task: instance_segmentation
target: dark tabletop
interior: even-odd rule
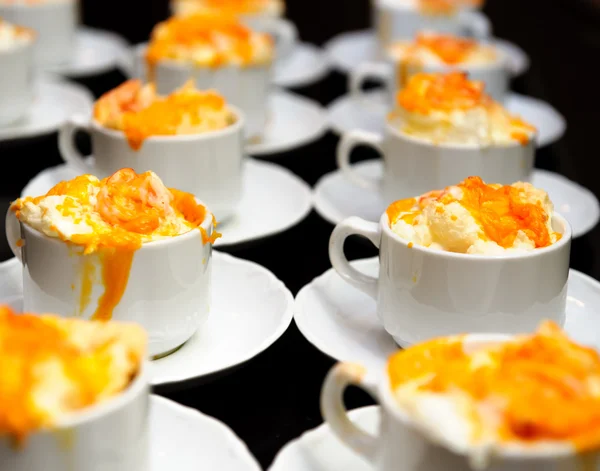
[[[600,181],[597,169],[600,114],[599,86],[600,0],[489,0],[485,10],[492,22],[496,36],[515,42],[531,56],[530,71],[514,83],[514,91],[547,100],[566,117],[568,124],[566,135],[558,142],[537,152],[536,166],[559,172],[591,189],[596,195],[600,196]],[[183,391],[154,391],[185,405],[193,407],[228,424],[246,444],[266,470],[283,445],[322,422],[318,406],[320,387],[326,373],[334,362],[309,344],[293,323],[284,336],[265,352],[245,365],[207,384]],[[327,245],[332,226],[312,212],[308,218],[291,230],[247,247],[227,250],[232,254],[264,265],[283,281],[295,295],[301,287],[329,268]],[[287,0],[289,18],[297,24],[302,39],[320,45],[340,32],[366,28],[371,24],[369,0]],[[83,18],[84,24],[118,32],[133,43],[145,41],[153,25],[167,16],[167,0],[84,0]],[[0,155],[4,163],[0,188],[0,211],[5,211],[9,201],[17,197],[25,184],[42,169],[61,163],[57,148],[57,136],[55,134],[34,139],[0,143]],[[290,169],[312,185],[325,173],[335,169],[335,148],[338,138],[329,133],[319,141],[301,148],[269,159]],[[571,267],[600,279],[599,240],[600,229],[596,229],[572,243]],[[346,78],[340,74],[333,73],[323,81],[296,91],[325,105],[346,92]],[[116,70],[100,76],[78,81],[90,88],[96,96],[119,84],[125,78]],[[350,259],[377,255],[372,247],[358,240],[350,240],[346,247]],[[372,401],[362,392],[349,390],[346,402],[350,408],[368,404]],[[374,154],[364,150],[356,152],[357,159],[372,158]],[[9,258],[10,251],[3,240],[0,250],[3,259]],[[84,135],[80,143],[83,148],[90,147]]]

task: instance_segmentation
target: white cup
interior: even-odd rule
[[[63,160],[83,174],[92,174],[104,179],[122,168],[132,168],[138,173],[152,170],[161,178],[167,187],[176,188],[193,194],[204,202],[221,222],[233,216],[242,198],[244,151],[244,118],[238,110],[233,109],[237,121],[226,128],[199,134],[168,136],[152,136],[145,139],[140,149],[136,151],[132,148],[123,132],[106,128],[96,121],[81,117],[73,117],[64,124],[59,133],[59,147]],[[87,131],[91,137],[94,159],[90,159],[80,154],[74,143],[75,133],[80,130]]]
[[[62,64],[70,61],[74,53],[76,40],[76,32],[79,20],[79,2],[75,0],[63,0],[34,3],[10,3],[0,2],[0,17],[11,23],[30,28],[37,32],[37,39],[34,49],[34,62],[36,66],[49,66]]]
[[[276,17],[268,15],[249,15],[242,18],[242,22],[255,31],[266,33],[272,36],[275,42],[277,60],[285,60],[290,56],[297,44],[299,39],[299,34],[296,26],[290,21],[284,18]]]
[[[268,109],[268,97],[270,89],[271,69],[271,64],[248,66],[240,67],[235,65],[219,67],[202,67],[191,64],[179,63],[172,61],[165,60],[156,63],[153,74],[158,94],[166,95],[171,93],[185,84],[192,77],[198,89],[216,89],[226,100],[230,104],[238,108],[244,116],[245,122],[245,138],[251,138],[256,137],[262,134],[267,123]],[[139,53],[144,54],[145,50]]]
[[[534,331],[542,320],[550,319],[564,326],[571,239],[571,228],[564,218],[554,213],[552,219],[552,228],[563,236],[553,245],[528,252],[494,256],[454,253],[410,244],[390,230],[388,216],[384,213],[379,223],[368,222],[356,217],[348,218],[336,226],[330,238],[329,249],[330,260],[337,273],[349,284],[370,296],[377,302],[377,315],[386,330],[400,346],[405,347],[437,337],[457,334],[493,332],[511,334]],[[343,252],[344,240],[352,234],[368,238],[379,250],[379,277],[367,276],[350,265]]]
[[[496,49],[497,59],[491,64],[462,64],[450,65],[416,64],[406,62],[400,57],[395,56],[388,50],[383,62],[368,62],[359,64],[350,74],[349,85],[351,96],[364,102],[367,98],[362,88],[365,81],[374,79],[383,82],[387,95],[387,103],[394,104],[398,91],[406,86],[406,81],[412,76],[418,73],[448,73],[454,70],[460,70],[468,73],[469,80],[480,81],[484,83],[486,93],[499,102],[503,102],[509,90],[510,80],[510,69],[509,59],[503,51]]]
[[[182,235],[144,244],[134,254],[124,293],[113,312],[113,319],[138,323],[147,331],[149,338],[149,355],[153,357],[163,356],[175,350],[188,340],[205,322],[209,313],[212,245],[203,242],[199,228]],[[23,283],[24,311],[35,312],[51,312],[68,317],[78,316],[88,319],[93,315],[105,290],[101,281],[102,267],[101,252],[84,255],[82,248],[45,235],[19,221],[13,211],[9,209],[6,218],[6,232],[9,245],[13,253],[23,263]],[[94,268],[96,281],[93,285],[89,301],[83,312],[80,312],[80,301],[84,283],[83,279],[90,266]],[[212,233],[212,214],[208,212],[202,226],[208,235]]]
[[[103,403],[92,406],[60,422],[50,429],[35,432],[28,436],[23,447],[16,447],[6,435],[0,439],[0,471],[64,471],[68,470],[87,471],[147,471],[149,464],[149,428],[148,424],[149,402],[149,367],[145,364],[127,389],[115,397]]]
[[[481,39],[488,38],[491,34],[491,27],[489,21],[479,13],[466,9],[462,9],[453,14],[445,15],[436,15],[424,14],[414,2],[402,2],[395,0],[373,0],[375,25],[380,47],[383,50],[395,40],[414,38],[418,32],[427,30],[435,32],[460,36],[469,36]]]
[[[425,429],[397,404],[392,392],[387,371],[370,372],[360,365],[349,363],[340,363],[332,368],[325,380],[321,395],[321,413],[334,434],[347,446],[359,454],[372,465],[375,471],[466,471],[474,469],[465,450],[457,450],[451,441],[452,437],[442,436]],[[595,470],[597,458],[592,461],[577,453],[570,443],[537,446],[527,443],[522,445],[510,444],[495,450],[486,471],[579,471],[583,469]],[[348,417],[343,404],[343,391],[350,385],[358,386],[366,391],[380,403],[380,422],[377,436],[366,433],[353,424]],[[506,341],[509,337],[491,334],[485,335],[468,335],[464,340],[474,346]]]
[[[380,193],[386,204],[402,199],[420,195],[435,189],[441,189],[461,181],[470,176],[480,176],[484,181],[503,184],[510,184],[520,181],[529,181],[533,170],[535,153],[535,137],[531,138],[526,145],[517,142],[509,145],[481,147],[472,145],[438,144],[404,134],[388,120],[383,137],[376,133],[356,130],[344,134],[337,147],[337,164],[346,178],[355,185]],[[358,145],[370,146],[382,154],[384,165],[383,179],[377,179],[366,177],[356,172],[350,162],[351,151]]]
[[[33,50],[36,40],[33,38],[26,42],[16,45],[9,49],[0,51],[0,126],[9,125],[22,118],[27,114],[33,102],[34,97],[33,56]]]

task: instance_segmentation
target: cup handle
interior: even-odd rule
[[[393,70],[389,64],[380,62],[368,62],[360,64],[354,69],[351,72],[348,85],[351,97],[364,102],[370,102],[363,90],[363,85],[366,80],[371,79],[376,79],[381,80],[386,88],[392,88]]]
[[[322,416],[336,436],[346,445],[373,463],[378,446],[378,438],[365,432],[352,423],[349,418],[343,402],[343,395],[346,388],[351,385],[359,386],[369,392],[373,397],[377,397],[376,386],[370,379],[365,368],[361,365],[350,363],[338,363],[331,369],[326,378],[321,392],[320,405]]]
[[[383,139],[379,134],[360,130],[355,130],[345,133],[342,137],[338,145],[336,158],[338,167],[349,181],[358,186],[373,191],[379,191],[381,182],[379,178],[372,178],[360,175],[353,168],[350,162],[350,156],[353,149],[359,145],[368,145],[383,154]]]
[[[67,120],[60,129],[59,134],[59,150],[62,158],[65,162],[84,174],[94,174],[95,170],[93,166],[86,160],[87,156],[83,156],[75,146],[75,133],[80,130],[89,132],[90,127],[89,120],[85,117],[76,115]]]
[[[368,238],[378,249],[380,245],[381,234],[379,223],[370,222],[357,217],[350,217],[338,224],[334,229],[330,237],[329,246],[329,255],[332,265],[337,272],[346,282],[375,299],[377,299],[378,285],[378,278],[366,275],[352,266],[344,254],[344,243],[347,237],[351,235],[358,235]]]
[[[272,33],[277,39],[277,59],[284,60],[288,58],[292,53],[298,40],[299,34],[296,26],[290,21],[286,19],[279,19],[269,24],[269,30],[272,26]]]
[[[5,222],[6,235],[9,246],[14,255],[18,260],[22,262],[22,247],[18,245],[18,242],[21,238],[21,226],[19,221],[14,211],[13,212],[9,206],[9,208],[6,215]]]
[[[478,40],[486,40],[490,38],[492,34],[492,27],[488,18],[483,14],[477,11],[462,11],[459,17],[464,29],[468,30],[473,37]]]

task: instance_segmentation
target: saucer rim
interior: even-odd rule
[[[122,67],[124,54],[128,51],[130,44],[126,38],[116,32],[99,28],[90,27],[85,25],[79,25],[76,30],[76,41],[79,41],[81,35],[95,36],[96,38],[104,40],[113,44],[119,49],[119,53],[109,62],[91,65],[85,68],[71,62],[64,64],[46,66],[39,69],[44,73],[51,74],[66,78],[79,79],[87,78],[109,72],[114,69],[118,69],[123,72]]]
[[[227,445],[228,450],[235,452],[236,456],[245,462],[246,471],[261,471],[261,467],[256,458],[249,449],[245,442],[225,423],[196,409],[183,405],[172,400],[155,394],[150,394],[150,417],[154,407],[164,408],[170,414],[172,414],[187,421],[196,421],[203,424],[203,426],[219,433],[222,438],[222,442]],[[150,445],[154,444],[155,437],[151,432],[150,439]]]
[[[327,108],[323,106],[317,101],[278,86],[272,86],[269,95],[269,101],[278,95],[296,103],[294,104],[309,109],[319,115],[321,122],[318,131],[300,139],[295,139],[293,143],[279,143],[274,145],[262,144],[255,144],[245,143],[245,150],[248,155],[268,158],[272,158],[278,154],[282,154],[300,149],[305,146],[315,142],[321,139],[332,129]]]
[[[332,267],[314,278],[300,289],[294,298],[294,304],[293,308],[294,316],[294,322],[298,329],[306,340],[315,348],[336,362],[347,361],[339,358],[330,351],[328,346],[326,346],[321,342],[315,341],[316,336],[307,327],[310,323],[306,314],[307,310],[304,306],[308,293],[318,284],[325,285],[324,280],[331,276],[336,274],[336,270]],[[573,279],[579,279],[580,282],[594,288],[600,293],[600,282],[591,276],[577,270],[570,268],[569,273],[568,284]],[[352,260],[350,264],[359,269],[376,262],[380,257],[376,256]],[[348,285],[348,289],[356,289]]]
[[[277,328],[267,337],[263,341],[258,347],[243,354],[238,360],[207,373],[199,375],[188,376],[176,375],[166,375],[162,376],[160,382],[154,379],[154,368],[151,369],[151,376],[150,385],[170,390],[177,390],[186,389],[186,385],[193,386],[193,383],[200,382],[204,380],[208,380],[212,377],[237,367],[240,367],[268,349],[278,340],[283,336],[290,326],[294,318],[294,298],[288,287],[267,268],[255,262],[237,257],[223,252],[219,252],[215,250],[213,253],[213,263],[215,259],[222,259],[227,263],[231,263],[235,265],[246,265],[250,266],[255,270],[262,271],[266,276],[269,282],[269,286],[275,286],[284,293],[286,300],[286,309],[282,312],[280,322]],[[179,349],[168,357],[176,356],[180,351]],[[157,364],[154,361],[152,365]]]
[[[278,80],[274,71],[273,74],[272,85],[283,88],[300,88],[309,86],[317,83],[325,79],[331,72],[333,67],[329,56],[324,48],[312,43],[305,41],[298,41],[295,47],[304,49],[314,54],[318,57],[316,62],[323,63],[322,70],[318,70],[318,73],[311,73],[309,77],[300,80],[296,78],[292,80]]]
[[[57,95],[61,97],[61,101],[77,102],[77,106],[81,105],[81,109],[75,113],[91,114],[93,109],[93,104],[95,99],[92,93],[85,87],[75,82],[70,81],[57,75],[43,73],[38,76],[35,86],[35,90],[43,92],[37,96],[42,96]],[[52,122],[42,126],[36,126],[30,129],[23,129],[22,124],[11,124],[4,127],[0,127],[0,142],[15,140],[35,138],[51,134],[58,131],[68,117],[63,120],[53,120]],[[29,117],[33,116],[29,110]]]
[[[283,471],[283,465],[288,464],[282,460],[289,459],[286,455],[292,452],[290,450],[300,446],[304,442],[310,442],[316,440],[322,440],[327,437],[336,438],[330,426],[327,422],[324,421],[315,427],[304,432],[295,438],[286,443],[278,452],[272,462],[266,471]],[[353,423],[357,423],[363,416],[377,413],[380,409],[380,405],[370,405],[352,409],[347,411],[348,416]],[[355,459],[365,461],[357,454],[352,452],[349,448],[347,451],[357,457]],[[313,470],[307,466],[306,471]]]

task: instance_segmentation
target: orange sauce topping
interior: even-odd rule
[[[477,42],[471,39],[447,35],[437,35],[418,33],[415,43],[417,47],[423,47],[428,49],[439,57],[445,64],[458,64],[464,61],[468,54],[477,47]]]
[[[397,99],[400,106],[408,111],[426,115],[433,111],[451,112],[457,110],[465,110],[488,104],[491,100],[484,92],[484,83],[479,81],[470,81],[466,73],[454,71],[446,74],[417,73],[408,79],[406,87],[398,92]]]
[[[466,395],[477,406],[493,409],[500,419],[498,434],[501,440],[526,442],[547,441],[568,441],[581,451],[597,447],[600,442],[600,356],[594,349],[581,346],[569,339],[556,324],[548,321],[541,325],[535,334],[518,337],[514,340],[485,348],[485,353],[467,353],[463,347],[463,337],[432,340],[393,355],[387,365],[392,390],[416,380],[418,391],[433,393]],[[478,354],[480,361],[473,361]]]
[[[167,189],[153,172],[137,174],[131,169],[121,169],[113,175],[98,182],[85,175],[57,184],[46,195],[70,195],[58,209],[66,216],[72,216],[76,221],[83,218],[94,228],[94,232],[71,235],[70,240],[59,234],[61,238],[69,243],[84,247],[84,254],[98,253],[102,268],[102,280],[105,290],[92,317],[101,320],[109,320],[125,292],[135,251],[154,237],[173,237],[181,234],[181,223],[190,231],[199,228],[203,244],[212,243],[221,236],[215,229],[209,237],[202,225],[207,215],[206,207],[196,202],[194,195],[174,189]],[[92,269],[84,262],[80,298],[80,311],[85,310],[90,300],[93,281]],[[27,200],[38,204],[45,196],[18,200],[11,207],[19,218],[21,208]],[[95,207],[90,202],[91,194],[90,187],[97,188]],[[83,214],[78,203],[94,210]],[[167,220],[168,215],[180,224]]]
[[[551,215],[547,214],[541,202],[531,203],[523,201],[521,189],[508,185],[498,187],[485,184],[480,177],[470,177],[458,185],[463,191],[463,196],[460,202],[471,214],[481,227],[488,238],[504,248],[512,246],[519,231],[523,231],[535,244],[536,248],[549,246],[552,242],[547,226],[547,222]],[[452,197],[447,194],[440,200],[447,204]]]
[[[72,320],[46,315],[18,314],[4,304],[0,309],[0,417],[0,436],[7,435],[15,439],[18,445],[22,445],[25,438],[32,431],[51,426],[59,414],[76,411],[96,403],[108,394],[114,394],[124,386],[130,382],[131,376],[120,357],[121,368],[115,368],[112,346],[119,340],[115,333],[88,339],[94,332],[90,331],[91,325],[79,320]],[[126,367],[138,368],[144,352],[137,352],[134,347],[138,340],[131,338],[131,345],[124,343],[126,350],[123,358],[135,363]],[[135,334],[142,335],[144,331],[136,327]],[[99,325],[97,329],[106,329]]]
[[[176,58],[182,48],[192,49],[198,47],[210,48],[214,54],[207,65],[217,67],[227,63],[232,55],[240,59],[245,66],[251,63],[254,55],[254,48],[251,40],[254,32],[242,24],[234,15],[226,15],[194,14],[189,16],[179,17],[173,17],[155,27],[146,54],[146,60],[151,71],[160,60]],[[230,45],[226,50],[222,50],[223,37],[226,37]]]
[[[94,117],[100,124],[123,131],[131,147],[138,151],[147,137],[174,135],[221,129],[233,123],[235,118],[227,106],[225,99],[214,91],[197,91],[191,80],[180,89],[165,97],[160,97],[155,94],[153,87],[145,91],[140,80],[130,80],[102,96],[96,103],[94,109]]]
[[[437,191],[428,193],[422,196],[417,200],[413,198],[401,200],[391,204],[386,211],[391,225],[395,224],[400,215],[405,222],[411,224],[424,207],[431,204],[441,203],[446,205],[456,201],[468,210],[482,230],[486,238],[504,248],[512,247],[519,231],[524,232],[537,248],[547,247],[552,244],[552,235],[560,239],[561,235],[557,233],[551,234],[547,227],[547,223],[551,215],[547,213],[541,201],[531,202],[524,200],[524,189],[508,185],[486,184],[480,177],[472,176],[455,186],[462,190],[462,197],[459,201],[448,191]],[[443,207],[438,207],[437,211],[443,211]]]
[[[259,12],[265,9],[269,3],[269,0],[203,0],[197,2],[206,7],[217,11],[237,14],[254,13]]]
[[[419,0],[419,5],[420,9],[424,14],[435,15],[447,15],[455,13],[459,8],[470,7],[478,7],[483,4],[483,0]]]

